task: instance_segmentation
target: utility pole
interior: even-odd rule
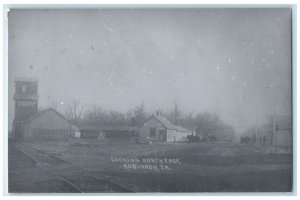
[[[178,123],[178,107],[176,102],[176,98],[175,100],[175,105],[174,109],[175,121],[175,125],[179,124]]]
[[[261,137],[258,137],[258,133],[257,122],[257,105],[256,103],[255,110],[255,134],[256,138],[259,138]],[[259,141],[261,144],[261,139]]]

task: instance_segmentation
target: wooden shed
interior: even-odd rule
[[[100,127],[96,125],[82,125],[78,128],[80,129],[80,134],[81,132],[80,138],[85,139],[98,139],[102,136],[101,135]]]
[[[55,110],[51,108],[42,111],[31,117],[25,121],[18,122],[19,124],[20,130],[19,130],[23,140],[28,141],[66,141],[70,138],[72,133],[71,124],[66,118]]]
[[[132,141],[138,134],[138,128],[134,126],[102,126],[101,128],[101,132],[105,138],[113,140],[123,140]]]
[[[138,133],[138,128],[133,126],[120,126],[114,125],[116,126],[110,125],[103,125],[99,126],[95,125],[84,125],[80,127],[81,137],[81,138],[86,139],[101,139],[120,140],[124,140],[131,141],[134,136],[135,138]]]

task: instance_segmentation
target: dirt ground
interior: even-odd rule
[[[83,168],[97,175],[106,176],[123,184],[133,189],[138,192],[222,192],[226,191],[243,192],[259,191],[266,192],[284,192],[291,191],[292,185],[292,154],[280,148],[243,145],[232,143],[223,143],[219,142],[209,143],[154,143],[150,145],[139,145],[130,143],[118,142],[103,142],[77,141],[70,143],[38,143],[33,146],[59,157]]]
[[[232,143],[223,143],[219,142],[209,143],[154,143],[150,145],[140,145],[129,143],[120,142],[78,141],[74,141],[70,143],[65,143],[51,142],[30,144],[37,148],[81,167],[98,176],[105,176],[112,180],[117,181],[138,192],[251,192],[255,191],[264,192],[287,192],[292,190],[292,154],[281,149],[272,147],[250,146]]]
[[[13,144],[9,144],[9,148],[8,167],[8,179],[9,184],[8,185],[9,193],[39,193],[43,192],[52,193],[52,192],[57,193],[74,193],[78,192],[77,190],[66,182],[59,176],[55,174],[47,169],[38,166],[36,162],[29,157],[25,155],[16,148]]]

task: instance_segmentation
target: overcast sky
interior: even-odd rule
[[[39,106],[46,107],[50,106],[55,102],[59,103],[58,109],[62,112],[75,99],[86,105],[98,105],[104,108],[125,112],[144,101],[147,111],[152,112],[158,109],[167,110],[173,109],[175,100],[182,112],[213,112],[219,114],[224,121],[237,128],[246,128],[257,123],[264,123],[266,115],[274,113],[287,115],[291,114],[291,9],[145,9],[116,9],[114,10],[10,10],[9,18],[9,128],[13,118],[14,77],[35,77],[39,79]]]

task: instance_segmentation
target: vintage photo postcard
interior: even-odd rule
[[[8,13],[8,183],[8,194],[28,193],[189,193],[248,192],[293,192],[293,165],[292,68],[292,8],[279,8],[113,8],[77,9],[11,9]]]

